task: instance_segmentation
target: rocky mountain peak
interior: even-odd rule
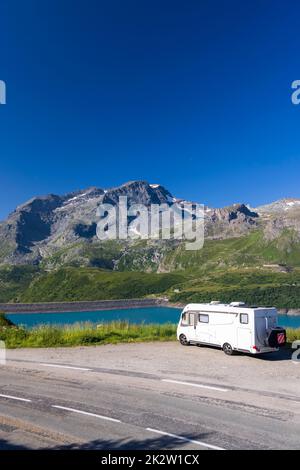
[[[218,220],[221,221],[225,221],[230,222],[236,220],[250,220],[255,219],[259,217],[258,213],[255,212],[249,209],[245,204],[238,203],[223,208],[217,209],[211,209],[209,212],[209,217],[214,221]]]
[[[38,212],[50,211],[60,206],[64,202],[65,198],[54,194],[47,195],[34,197],[17,207],[13,214],[16,214],[24,211],[27,212],[33,211]]]
[[[146,181],[130,181],[118,187],[109,189],[105,193],[103,200],[104,203],[109,203],[114,205],[118,203],[120,196],[126,196],[128,199],[128,204],[142,204],[146,206],[150,206],[152,204],[161,204],[165,203],[169,204],[173,202],[174,199],[170,192],[161,185],[154,184],[150,184]]]
[[[82,190],[78,190],[67,194],[64,196],[64,199],[70,199],[80,197],[84,197],[88,198],[100,196],[104,194],[104,190],[103,189],[98,187],[93,186]]]
[[[279,200],[272,203],[260,206],[255,210],[260,214],[266,215],[279,214],[283,214],[295,209],[300,208],[300,199],[294,198],[284,198]]]

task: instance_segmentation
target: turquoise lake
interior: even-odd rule
[[[136,308],[107,310],[88,312],[51,313],[17,314],[10,314],[6,316],[16,324],[31,328],[32,327],[43,324],[67,325],[74,324],[78,322],[90,322],[95,324],[119,320],[126,320],[133,323],[157,323],[161,324],[170,322],[177,323],[181,309],[177,308],[161,307],[149,307],[145,308]],[[279,324],[285,327],[300,328],[300,316],[279,315]]]

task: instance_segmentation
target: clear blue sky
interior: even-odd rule
[[[141,179],[163,184],[174,194],[214,206],[221,206],[238,201],[256,205],[286,196],[300,197],[299,177],[300,167],[300,108],[291,104],[291,81],[300,78],[300,4],[294,1],[260,0],[104,0],[2,0],[0,7],[0,45],[1,55],[0,78],[7,82],[7,105],[0,107],[0,135],[1,181],[0,218],[4,218],[16,205],[35,195],[47,193],[61,193],[94,185],[101,187],[117,185],[128,180]]]

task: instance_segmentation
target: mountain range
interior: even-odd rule
[[[203,265],[219,266],[226,265],[277,265],[300,266],[300,256],[295,254],[300,247],[300,199],[285,199],[255,208],[239,202],[227,207],[219,208],[205,207],[205,245],[201,252],[185,252],[182,242],[158,240],[112,241],[102,242],[96,237],[97,209],[100,203],[117,204],[120,196],[127,196],[129,204],[142,204],[148,207],[152,204],[174,204],[180,207],[185,201],[174,196],[160,184],[150,184],[145,181],[131,181],[120,186],[107,189],[93,187],[59,196],[53,194],[34,198],[19,206],[0,225],[0,265],[39,265],[49,270],[64,266],[91,266],[113,270],[130,270],[164,272],[187,268],[196,265],[199,269]]]
[[[42,302],[133,298],[157,295],[167,297],[174,302],[204,302],[214,300],[228,302],[239,300],[258,305],[270,305],[299,311],[300,303],[300,199],[285,199],[254,208],[246,204],[237,203],[221,208],[204,207],[205,241],[202,250],[187,251],[183,240],[117,240],[101,241],[96,237],[97,209],[100,203],[117,204],[120,196],[127,196],[129,204],[143,204],[148,207],[152,204],[175,204],[175,208],[181,208],[185,200],[176,197],[160,184],[150,184],[145,181],[132,181],[117,187],[105,189],[94,187],[59,196],[54,194],[34,198],[19,206],[0,225],[0,302]]]

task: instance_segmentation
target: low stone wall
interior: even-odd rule
[[[169,302],[167,298],[157,298],[153,299],[125,299],[115,300],[93,301],[67,302],[35,303],[30,304],[14,303],[0,303],[0,312],[24,314],[29,313],[49,313],[78,312],[104,310],[148,307],[163,306],[182,308],[186,305],[185,304]],[[278,309],[278,313],[293,316],[300,316],[300,308],[298,309]]]
[[[168,306],[168,300],[164,298],[158,298],[156,299],[124,299],[116,300],[94,301],[68,302],[37,303],[31,304],[12,303],[6,304],[0,303],[0,312],[25,314],[28,313],[53,313],[93,311],[102,310],[119,309],[162,306]]]

